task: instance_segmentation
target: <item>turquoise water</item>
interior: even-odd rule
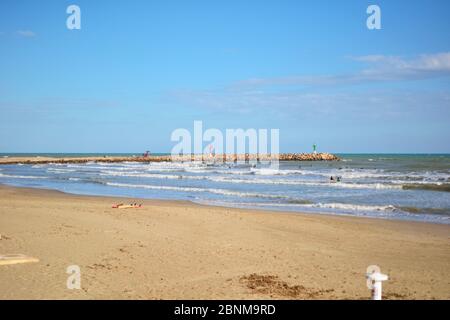
[[[263,164],[163,163],[97,163],[75,164],[19,165],[0,165],[0,183],[18,186],[54,189],[79,194],[124,196],[138,198],[188,200],[204,204],[246,208],[253,208],[299,212],[322,213],[392,219],[399,219],[450,224],[450,155],[353,154],[341,154],[342,161],[334,162],[281,162],[278,170],[269,169]],[[56,156],[91,156],[104,154],[58,154]],[[330,177],[340,177],[340,182],[330,182]],[[39,156],[54,156],[56,154],[39,154]],[[136,154],[106,154],[107,155],[138,155]],[[1,156],[18,156],[11,154],[2,154]]]

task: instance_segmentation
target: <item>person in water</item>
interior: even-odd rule
[[[331,176],[330,178],[330,182],[341,182],[341,178],[340,176],[336,176],[336,177]]]

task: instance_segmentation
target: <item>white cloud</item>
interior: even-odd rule
[[[310,119],[314,120],[335,119],[396,119],[401,122],[412,116],[438,122],[450,118],[450,95],[447,91],[431,87],[421,89],[402,87],[398,89],[388,86],[365,86],[355,87],[356,84],[369,84],[374,83],[429,79],[450,75],[450,53],[439,53],[441,54],[422,55],[407,59],[401,57],[378,55],[351,58],[368,65],[358,72],[346,74],[308,76],[306,75],[271,78],[254,78],[234,83],[228,86],[214,89],[177,91],[169,93],[169,100],[175,101],[188,107],[208,110],[212,113],[228,113],[241,115],[262,116],[268,118],[280,117],[286,119]]]
[[[17,33],[15,34],[18,34],[20,36],[29,38],[37,36],[36,35],[36,33],[32,31],[28,30],[19,30],[15,32]]]
[[[353,58],[354,60],[371,63],[375,64],[377,68],[381,69],[381,70],[394,68],[394,70],[424,71],[429,71],[450,72],[450,52],[445,52],[447,53],[426,54],[410,59],[406,59],[401,57],[395,56],[372,55]]]
[[[369,65],[364,69],[355,73],[331,75],[322,75],[316,76],[304,75],[284,77],[264,78],[255,78],[243,80],[233,84],[233,88],[278,85],[292,85],[311,86],[334,85],[347,85],[370,82],[391,81],[401,81],[427,79],[450,75],[450,52],[444,52],[446,53],[426,54],[410,58],[406,58],[398,56],[375,55],[371,55],[356,57],[351,57],[352,60],[362,62]]]
[[[364,62],[370,64],[370,68],[363,70],[359,75],[366,77],[367,80],[387,80],[385,81],[394,80],[416,80],[440,77],[450,75],[450,53],[439,53],[435,54],[421,55],[410,59],[394,56],[365,56],[353,58],[354,60]]]

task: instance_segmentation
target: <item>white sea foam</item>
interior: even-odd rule
[[[107,167],[106,165],[86,165],[88,164],[82,165],[70,164],[66,167],[69,168],[79,169],[79,171],[88,170],[103,170],[107,169],[114,170],[133,170],[136,168],[122,167],[111,166]]]
[[[75,172],[78,170],[74,169],[70,169],[54,168],[48,168],[47,170],[48,172],[63,173],[68,173]]]
[[[391,205],[380,206],[372,205],[358,205],[354,204],[334,203],[317,203],[315,204],[305,204],[304,206],[314,207],[317,208],[336,209],[340,210],[361,211],[387,211],[392,212],[398,209],[395,206]]]
[[[125,172],[105,171],[101,171],[100,175],[105,176],[112,176],[131,177],[142,178],[165,179],[186,179],[201,180],[209,178],[206,176],[200,176],[176,175],[165,174],[151,173],[144,173],[137,171]]]
[[[232,206],[263,207],[272,207],[287,208],[291,207],[308,208],[336,209],[342,212],[347,211],[377,212],[380,211],[393,212],[401,210],[392,205],[383,206],[367,205],[360,205],[337,203],[316,203],[312,204],[296,203],[278,203],[256,202],[232,202],[217,200],[198,200],[197,202],[208,204],[218,204],[228,206],[232,205]]]
[[[345,179],[355,179],[376,178],[388,178],[394,175],[385,173],[379,170],[363,169],[359,170],[351,169],[328,169],[326,170],[304,170],[301,172],[305,175],[317,176],[321,176],[329,178],[331,176],[339,176]]]
[[[271,198],[278,199],[283,198],[288,199],[289,197],[281,195],[274,195],[258,193],[246,192],[240,192],[231,190],[212,188],[183,187],[169,186],[144,185],[132,184],[118,183],[112,182],[106,182],[106,185],[119,187],[132,188],[139,188],[157,190],[181,191],[184,192],[205,192],[209,193],[225,195],[229,196],[246,197]]]
[[[0,177],[10,178],[19,179],[46,179],[49,177],[37,176],[28,175],[30,176],[17,175],[14,175],[4,174],[0,173]]]
[[[379,189],[377,190],[384,189],[402,189],[402,186],[398,185],[387,184],[381,183],[345,183],[341,182],[339,183],[333,183],[329,184],[335,187],[339,187],[353,189]]]
[[[272,207],[288,208],[289,207],[309,208],[332,209],[337,210],[341,212],[383,212],[392,213],[399,210],[395,206],[389,205],[385,206],[365,205],[361,205],[338,203],[320,203],[308,204],[286,203],[235,203],[236,205],[247,206]]]
[[[173,175],[150,173],[142,173],[138,171],[126,172],[120,172],[103,170],[105,171],[101,171],[100,175],[105,176],[111,176],[132,177],[141,178],[164,179],[172,179],[177,180],[181,179],[190,180],[206,180],[216,182],[224,183],[247,184],[286,185],[311,186],[359,189],[401,189],[402,185],[397,185],[377,183],[368,183],[364,184],[360,183],[331,183],[327,181],[320,182],[276,179],[263,179],[259,178],[243,179],[236,179],[222,176],[192,175]]]
[[[303,175],[320,176],[329,178],[331,176],[340,176],[344,180],[362,180],[366,179],[379,180],[384,180],[393,182],[397,180],[408,179],[415,181],[419,181],[421,180],[431,182],[445,180],[450,180],[450,174],[441,172],[429,172],[431,171],[423,172],[390,172],[379,169],[327,169],[323,170],[303,170]]]
[[[251,168],[250,171],[257,175],[287,175],[304,174],[304,171],[302,170],[279,169],[264,168]]]
[[[365,183],[367,184],[359,183],[331,183],[328,181],[319,182],[311,181],[285,180],[273,179],[235,179],[224,177],[204,177],[206,179],[217,182],[232,183],[243,184],[241,183],[250,184],[257,184],[280,185],[288,185],[311,186],[327,187],[340,188],[363,189],[400,189],[403,187],[400,185],[394,185],[378,183]]]

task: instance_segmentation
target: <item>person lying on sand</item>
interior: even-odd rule
[[[137,203],[126,205],[122,203],[121,204],[117,204],[112,206],[112,208],[124,209],[129,208],[139,208],[143,205],[141,204],[138,205]]]

